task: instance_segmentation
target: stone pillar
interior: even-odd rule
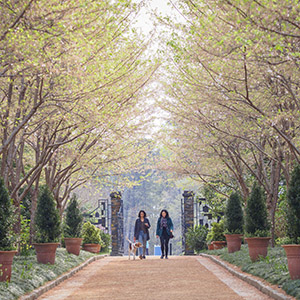
[[[194,224],[194,193],[191,191],[184,191],[183,195],[184,199],[184,219],[183,217],[184,225],[184,242],[185,240],[186,242],[186,234],[189,228],[193,228]],[[185,255],[193,255],[194,253],[194,251],[188,248],[188,246],[185,242],[184,244],[184,249]]]
[[[112,247],[111,256],[119,256],[123,254],[122,251],[123,240],[122,242],[123,235],[123,228],[122,224],[123,220],[123,209],[122,204],[121,193],[119,192],[114,192],[110,194],[111,200],[111,235]]]

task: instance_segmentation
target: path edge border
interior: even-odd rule
[[[243,274],[235,270],[229,266],[223,261],[213,256],[208,254],[201,253],[198,255],[208,258],[214,262],[228,271],[233,275],[253,286],[266,295],[271,297],[276,300],[289,300],[293,299],[292,296],[287,296],[269,287],[264,284],[259,280]]]
[[[28,294],[23,295],[18,298],[20,300],[34,300],[41,296],[43,294],[60,284],[62,282],[71,277],[88,265],[93,262],[102,259],[106,257],[108,255],[98,255],[90,258],[85,261],[79,265],[75,267],[66,273],[47,283],[36,289],[35,289]]]

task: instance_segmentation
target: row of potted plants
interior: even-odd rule
[[[247,242],[249,250],[249,256],[253,262],[259,259],[260,256],[265,257],[267,253],[268,244],[270,239],[269,235],[269,230],[270,228],[267,215],[267,210],[262,189],[258,185],[257,183],[254,183],[245,211],[245,223],[244,220],[244,215],[240,197],[238,193],[232,193],[228,199],[225,214],[224,232],[219,233],[220,240],[224,243],[213,243],[215,249],[223,247],[227,244],[228,252],[232,253],[240,250],[245,230],[245,241]],[[212,232],[214,230],[215,224],[213,224]]]
[[[268,215],[263,191],[256,182],[254,184],[245,209],[245,224],[244,221],[244,216],[240,197],[238,193],[232,193],[227,203],[225,214],[225,235],[222,231],[222,224],[213,224],[212,230],[208,233],[207,238],[208,242],[213,240],[213,249],[216,249],[225,246],[225,237],[227,242],[228,252],[232,253],[240,250],[243,236],[248,245],[249,255],[253,262],[257,260],[261,257],[266,257],[268,252],[268,247],[270,240],[270,225],[268,219]],[[285,249],[288,261],[288,266],[291,279],[300,279],[300,188],[300,165],[295,167],[292,173],[290,184],[287,195],[287,228],[285,244],[281,246]],[[220,243],[216,243],[217,239],[219,239]],[[209,250],[212,248],[208,243]]]
[[[48,187],[43,187],[41,191],[38,202],[35,218],[35,222],[36,230],[34,247],[36,252],[38,262],[46,264],[48,263],[53,264],[55,263],[56,250],[59,245],[59,240],[61,233],[61,225],[60,216],[53,197]],[[66,214],[65,221],[62,227],[66,249],[70,253],[77,255],[80,253],[81,243],[83,243],[83,249],[95,253],[99,252],[103,243],[100,234],[100,229],[88,222],[83,225],[83,218],[78,207],[77,198],[73,196],[66,210]],[[2,179],[0,179],[0,281],[10,281],[11,275],[11,267],[14,255],[18,252],[14,249],[15,243],[13,231],[14,217],[14,212],[11,199]]]

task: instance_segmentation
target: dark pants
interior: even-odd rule
[[[162,256],[166,256],[167,258],[168,254],[168,245],[170,237],[169,236],[166,232],[165,234],[162,234],[161,238],[160,236],[161,246],[161,250]]]

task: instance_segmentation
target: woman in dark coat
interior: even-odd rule
[[[137,240],[142,243],[143,247],[140,247],[139,250],[139,258],[141,259],[145,259],[146,257],[146,242],[150,239],[149,234],[150,223],[148,219],[147,217],[146,219],[146,212],[143,210],[141,210],[138,215],[138,218],[135,223],[134,236],[134,242]]]
[[[172,220],[169,216],[169,214],[167,210],[163,209],[161,212],[157,222],[156,234],[157,238],[160,237],[161,247],[161,259],[166,258],[164,259],[168,259],[168,246],[169,240],[173,232],[173,225]]]

